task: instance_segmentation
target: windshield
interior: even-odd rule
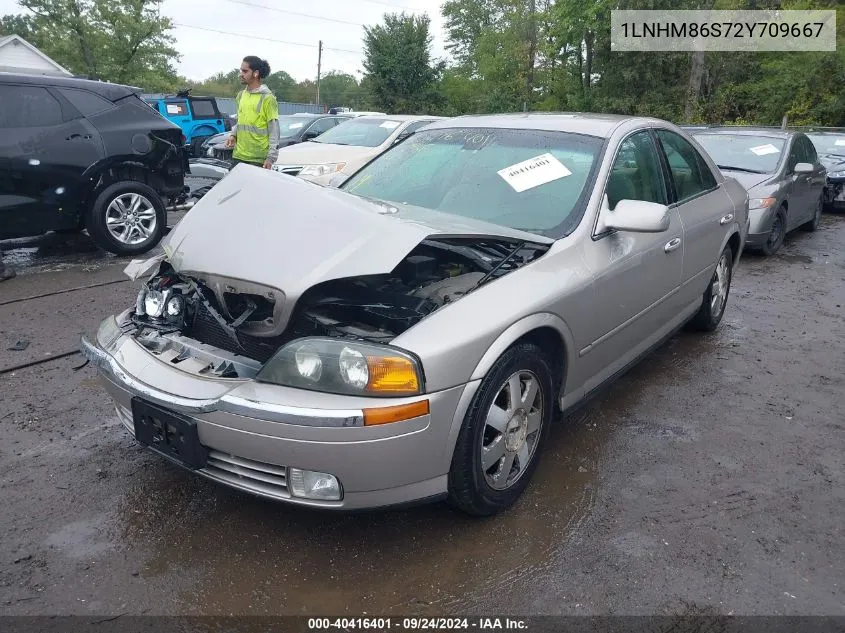
[[[364,119],[360,118],[348,120],[338,125],[320,136],[313,142],[368,147],[377,147],[384,143],[388,138],[403,122],[386,117],[384,118]]]
[[[310,124],[312,121],[312,117],[279,116],[280,138],[289,138],[297,136],[301,133],[303,128]]]
[[[569,233],[578,223],[587,199],[603,142],[600,138],[569,133],[532,130],[457,128],[453,129],[420,131],[401,144],[383,154],[344,183],[341,188],[353,194],[398,204],[413,205],[535,233],[556,239]]]
[[[845,156],[845,134],[806,134],[814,145],[818,154],[832,154]]]
[[[704,148],[720,169],[733,169],[763,173],[771,173],[775,171],[780,160],[785,142],[783,138],[763,136],[697,133],[694,137]]]

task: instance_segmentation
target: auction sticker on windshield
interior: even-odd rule
[[[396,121],[385,121],[379,126],[382,128],[388,129],[390,130],[394,129],[400,125],[400,122]]]
[[[541,155],[505,168],[496,172],[517,192],[521,192],[570,175],[572,172],[550,153]]]
[[[772,144],[767,144],[765,145],[757,146],[749,149],[749,150],[759,156],[771,154],[775,153],[779,153],[780,150]]]
[[[845,139],[838,139],[835,141],[835,145],[838,146],[845,146]]]

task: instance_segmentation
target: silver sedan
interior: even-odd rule
[[[723,172],[741,182],[749,193],[750,228],[746,247],[770,256],[779,250],[787,234],[798,228],[813,231],[818,227],[823,209],[826,172],[811,141],[801,132],[776,130],[761,128],[710,128],[693,132],[697,141],[702,145]]]
[[[104,320],[95,336],[82,340],[83,351],[99,369],[125,428],[142,444],[177,463],[222,484],[284,502],[333,509],[381,507],[443,498],[469,514],[489,515],[511,506],[530,483],[552,423],[683,326],[714,331],[726,310],[732,275],[748,233],[747,195],[740,183],[723,175],[689,135],[662,120],[620,116],[529,114],[467,117],[438,122],[391,149],[334,189],[244,165],[237,166],[186,215],[164,242],[165,255],[127,267],[132,278],[145,278],[134,305]]]

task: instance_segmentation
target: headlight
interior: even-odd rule
[[[346,163],[332,163],[313,165],[305,165],[299,173],[300,176],[306,176],[317,177],[341,171],[345,167]]]
[[[393,347],[339,339],[314,337],[302,339],[289,343],[279,350],[264,366],[256,377],[258,381],[299,388],[345,395],[380,396],[408,396],[423,393],[423,372],[418,360],[408,353]]]
[[[157,318],[162,315],[165,308],[165,299],[163,293],[157,290],[150,290],[145,294],[144,305],[145,314],[153,318]]]
[[[776,200],[774,197],[768,197],[766,198],[757,198],[749,200],[749,209],[753,209],[768,208],[775,204]]]
[[[831,178],[845,178],[845,171],[835,171],[837,172],[832,172],[828,173],[828,177]]]
[[[184,298],[179,294],[173,294],[166,302],[165,314],[169,318],[173,319],[181,316],[185,306]]]

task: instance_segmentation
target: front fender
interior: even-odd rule
[[[572,355],[575,348],[573,336],[570,329],[560,317],[551,313],[537,313],[525,317],[514,323],[501,333],[490,346],[477,365],[469,380],[478,380],[483,378],[490,370],[500,356],[519,339],[534,330],[542,328],[550,328],[556,331],[562,338],[565,350],[564,367],[564,383],[566,370],[574,359]]]

